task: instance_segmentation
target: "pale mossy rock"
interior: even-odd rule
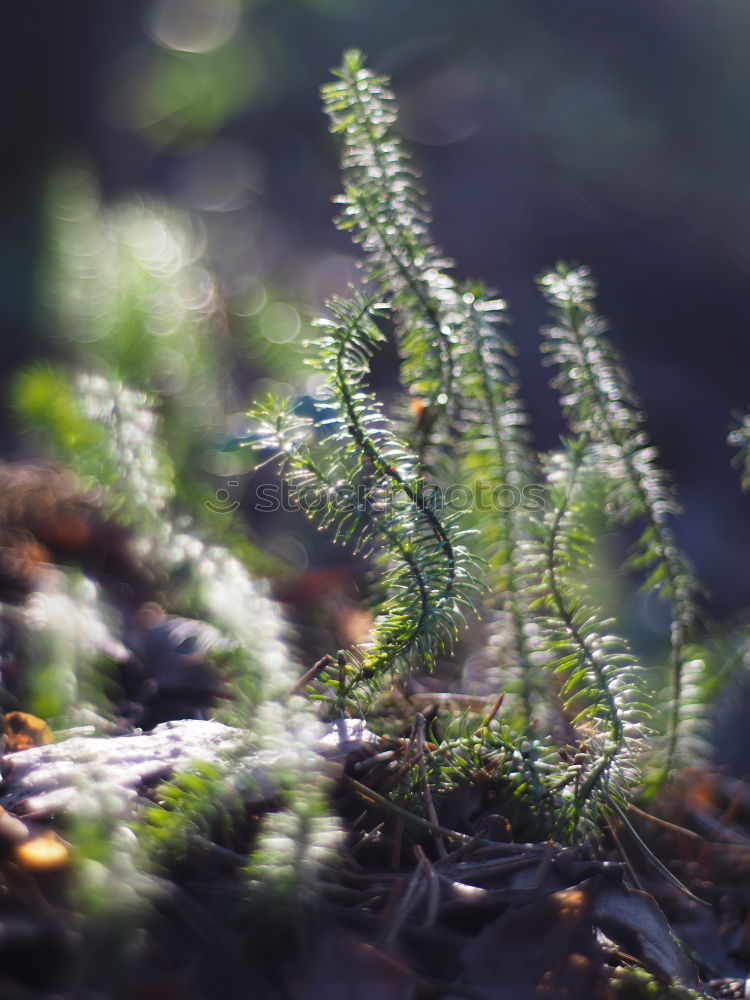
[[[123,814],[160,781],[168,780],[195,761],[233,768],[242,772],[242,791],[245,804],[256,808],[279,793],[279,758],[285,751],[254,751],[248,747],[248,733],[212,720],[180,720],[161,724],[149,732],[109,738],[73,737],[63,741],[6,755],[1,764],[0,805],[21,815],[41,819],[52,818],[60,813],[73,815],[87,811],[87,804],[94,798],[100,802],[106,800],[110,811]],[[379,739],[368,731],[361,720],[347,719],[321,727],[321,737],[311,748],[334,766],[343,764],[351,753],[378,748]]]

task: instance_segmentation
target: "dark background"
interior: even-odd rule
[[[750,603],[750,502],[741,495],[725,437],[733,411],[750,405],[747,370],[750,305],[750,134],[748,128],[750,8],[745,0],[631,0],[621,5],[593,0],[430,0],[280,0],[252,3],[235,0],[69,1],[16,3],[6,8],[2,58],[3,123],[0,348],[4,385],[16,366],[46,351],[46,321],[36,308],[38,264],[44,248],[45,189],[52,172],[68,162],[88,164],[110,200],[133,191],[153,191],[204,215],[208,253],[230,292],[252,275],[273,283],[310,310],[350,272],[354,250],[332,226],[331,198],[339,188],[335,149],[320,111],[318,89],[346,46],[363,47],[375,68],[391,74],[403,110],[403,125],[431,195],[436,240],[456,262],[461,275],[476,275],[498,289],[510,302],[524,388],[539,448],[553,447],[562,425],[538,355],[538,329],[545,312],[533,278],[560,257],[589,264],[601,285],[601,309],[611,320],[613,340],[627,360],[665,466],[672,471],[687,510],[677,533],[711,592],[710,611],[718,617]],[[6,413],[2,440],[7,453],[18,447]]]

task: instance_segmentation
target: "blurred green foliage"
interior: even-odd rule
[[[201,262],[201,233],[182,212],[137,198],[107,209],[101,209],[92,177],[80,170],[60,175],[51,189],[51,226],[47,276],[44,284],[47,310],[53,321],[53,335],[64,341],[71,361],[90,370],[105,371],[135,387],[157,394],[165,406],[169,449],[178,468],[194,456],[196,448],[216,431],[222,419],[220,362],[225,331],[218,304],[215,278]]]

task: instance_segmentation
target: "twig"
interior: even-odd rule
[[[394,778],[394,783],[400,779],[407,771],[413,760],[418,760],[423,752],[422,747],[418,745],[418,735],[419,731],[418,716],[412,727],[408,742],[405,748],[402,762]],[[396,820],[392,853],[392,867],[399,867],[403,840],[404,820],[400,815]],[[416,757],[413,757],[414,746],[418,746]]]
[[[437,918],[439,904],[440,884],[439,877],[420,846],[415,844],[413,849],[419,865],[426,876],[427,884],[427,907],[424,919],[423,926],[428,928],[433,926]]]
[[[641,838],[628,819],[624,811],[614,799],[612,805],[625,825],[636,844],[647,859],[669,882],[685,894],[688,898],[704,907],[710,907],[711,904],[693,894],[653,853]]]
[[[327,667],[335,664],[336,660],[327,653],[309,669],[303,675],[293,686],[289,692],[289,696],[301,693],[306,687],[310,683],[317,678],[321,671]]]
[[[419,826],[432,832],[447,836],[455,837],[465,842],[474,841],[472,837],[436,824],[417,815],[387,799],[352,777],[347,776],[346,780],[349,786],[361,797],[406,820],[414,825]],[[483,840],[479,843],[490,844],[488,840]]]
[[[417,865],[414,869],[405,891],[400,899],[393,915],[386,923],[386,928],[379,942],[384,949],[389,949],[393,944],[403,924],[407,919],[410,912],[417,903],[425,890],[426,884],[423,880],[423,874],[421,866]]]
[[[425,758],[425,717],[419,712],[416,718],[417,739],[419,746],[418,763],[423,790],[426,811],[429,819],[435,826],[439,825],[438,817],[435,808],[428,779]],[[444,858],[448,853],[442,836],[435,834],[434,839],[437,852],[440,858]]]
[[[643,810],[629,802],[628,807],[629,811],[684,838],[694,840],[701,844],[706,843],[706,839],[696,832],[653,815]]]
[[[480,730],[488,728],[491,723],[494,719],[499,711],[505,699],[505,692],[501,692],[495,701],[488,715],[484,719],[480,728]]]
[[[628,873],[636,888],[640,890],[644,890],[642,884],[618,835],[613,825],[610,822],[608,825],[609,831],[622,858],[627,869]]]
[[[358,852],[381,832],[385,824],[381,822],[363,835],[358,842],[351,847],[348,854],[352,855],[356,852]]]
[[[476,848],[477,854],[489,852],[496,854],[532,855],[545,852],[548,848],[547,844],[521,844],[499,843],[490,839],[462,833],[432,822],[396,804],[350,776],[346,776],[346,781],[350,788],[362,798],[375,804],[394,815],[400,815],[411,824],[443,836],[457,838],[467,847]]]
[[[484,842],[480,833],[476,833],[467,840],[452,851],[446,854],[441,860],[441,864],[457,862],[460,860],[476,846]]]
[[[538,888],[542,883],[550,867],[555,851],[555,845],[550,843],[546,845],[546,850],[540,862],[539,867],[532,884],[532,888]]]

